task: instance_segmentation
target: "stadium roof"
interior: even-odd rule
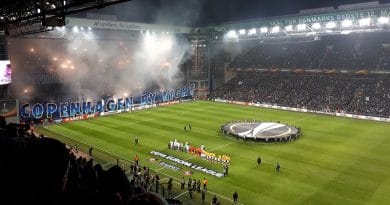
[[[13,26],[7,26],[6,34],[13,36],[34,33],[38,29],[48,30],[65,25],[70,26],[78,26],[90,28],[95,28],[144,31],[150,30],[159,32],[192,33],[208,33],[216,31],[225,33],[230,31],[239,32],[257,38],[256,33],[265,34],[296,33],[308,35],[326,33],[336,33],[347,32],[366,31],[389,30],[390,6],[390,0],[374,1],[365,2],[361,0],[337,0],[319,0],[315,1],[309,0],[247,0],[243,1],[235,0],[185,0],[109,0],[115,5],[107,6],[90,6],[92,10],[82,9],[81,12],[70,15],[62,14],[61,20],[45,18],[42,22],[31,24],[20,23]],[[5,19],[12,19],[13,17],[1,17]],[[344,27],[345,23],[352,24]],[[299,28],[305,25],[305,29]]]
[[[371,2],[366,0],[274,0],[247,0],[243,1],[237,0],[175,0],[134,0],[132,1],[108,7],[103,9],[92,11],[91,12],[102,14],[109,14],[117,16],[117,20],[124,21],[145,23],[170,24],[185,26],[203,26],[213,24],[218,24],[225,22],[286,15],[297,14],[310,14],[318,12],[330,11],[337,8],[346,10],[351,9],[359,9],[372,7],[376,4],[390,3],[390,0],[383,0]]]

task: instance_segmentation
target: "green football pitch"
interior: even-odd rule
[[[90,146],[94,147],[95,160],[107,168],[119,158],[125,168],[137,153],[140,158],[140,164],[148,166],[164,180],[171,176],[177,182],[183,177],[199,179],[207,178],[209,182],[206,204],[210,204],[210,198],[215,194],[222,204],[232,204],[232,193],[237,190],[239,197],[239,204],[327,204],[390,204],[390,124],[378,122],[341,118],[332,116],[284,111],[202,101],[194,101],[139,111],[106,116],[88,120],[52,125],[45,128],[38,128],[39,132],[58,139],[70,145],[77,145],[82,151],[87,151]],[[298,140],[287,143],[264,143],[246,142],[222,135],[220,131],[220,125],[233,120],[278,121],[298,126],[302,129],[302,135]],[[222,172],[222,164],[209,162],[189,154],[167,149],[169,141],[175,139],[197,146],[205,145],[206,149],[218,153],[231,155],[231,163],[228,176],[220,178],[211,176],[194,170],[193,176],[185,176],[183,172],[192,169],[167,161],[181,168],[177,171],[160,166],[158,162],[165,160],[150,161],[153,156],[149,153],[154,150]],[[172,196],[181,200],[186,204],[200,204],[200,194],[194,192],[194,199],[190,199],[185,190],[181,191],[176,183]],[[191,132],[184,132],[184,126],[189,123],[193,126]],[[282,167],[278,174],[275,168],[277,161]],[[259,155],[262,159],[262,164],[258,167],[256,160]],[[133,143],[136,136],[140,139],[138,147]]]

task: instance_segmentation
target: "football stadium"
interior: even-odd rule
[[[383,1],[346,1],[322,3],[309,3],[303,0],[293,5],[289,0],[255,1],[160,0],[156,1],[124,0],[79,1],[75,0],[45,0],[41,1],[5,0],[0,7],[0,167],[1,204],[139,204],[165,205],[236,204],[241,205],[278,204],[390,204],[390,4]]]

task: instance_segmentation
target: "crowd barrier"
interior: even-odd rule
[[[308,109],[304,108],[298,108],[282,106],[272,104],[254,103],[250,102],[234,101],[221,99],[217,98],[218,99],[214,99],[215,102],[226,103],[241,105],[248,106],[260,107],[277,109],[282,110],[294,111],[299,112],[314,113],[330,115],[342,117],[360,119],[378,121],[386,122],[390,122],[390,118],[378,117],[373,116],[359,115],[341,112],[328,112],[313,110]]]

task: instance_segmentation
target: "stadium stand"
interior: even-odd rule
[[[346,74],[334,74],[330,75],[322,74],[305,74],[285,73],[279,72],[275,73],[261,72],[243,72],[238,73],[237,77],[229,81],[209,95],[213,99],[217,98],[229,100],[259,103],[277,104],[277,105],[310,109],[328,112],[341,112],[372,116],[385,117],[390,117],[390,80],[387,75],[375,74],[364,75]]]
[[[149,168],[145,167],[134,167],[131,171],[131,177],[130,181],[122,167],[115,165],[105,171],[100,164],[94,164],[92,159],[87,159],[81,156],[77,156],[70,148],[63,143],[57,140],[41,136],[35,136],[28,125],[6,124],[5,119],[1,116],[0,121],[0,160],[1,168],[0,172],[1,204],[40,204],[44,205],[67,204],[154,204],[159,205],[168,204],[166,200],[160,195],[154,192],[155,176],[149,173]],[[176,200],[176,204],[180,204],[180,201]]]
[[[283,69],[326,69],[349,70],[390,70],[390,60],[389,56],[390,50],[390,37],[385,33],[373,33],[371,34],[358,34],[342,35],[322,36],[320,40],[315,40],[307,42],[283,43],[272,44],[264,43],[245,42],[241,43],[245,49],[241,54],[234,58],[229,67],[233,69],[244,69],[251,68],[272,69],[276,68]]]

